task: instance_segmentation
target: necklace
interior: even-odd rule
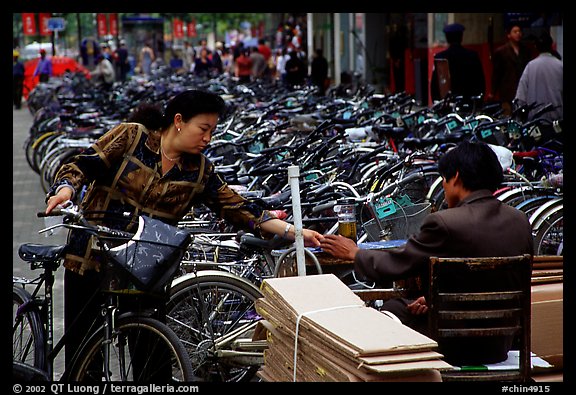
[[[176,158],[171,158],[167,156],[164,152],[163,148],[162,147],[162,142],[160,142],[160,149],[161,153],[164,157],[165,158],[171,162],[173,162],[177,161],[180,157],[181,156],[174,157]]]

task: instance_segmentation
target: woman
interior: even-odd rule
[[[293,240],[295,236],[295,227],[279,219],[256,203],[246,200],[230,188],[214,170],[214,165],[201,153],[207,146],[225,108],[225,102],[216,94],[195,90],[189,90],[178,94],[169,101],[163,113],[157,106],[145,104],[136,109],[129,122],[122,123],[111,129],[89,148],[60,169],[48,194],[46,213],[68,200],[77,199],[85,211],[104,211],[108,213],[130,213],[133,220],[138,214],[153,217],[174,225],[197,204],[203,204],[234,225],[267,237],[276,234]],[[65,330],[69,327],[100,283],[100,262],[96,253],[90,249],[91,243],[88,236],[79,232],[71,232],[71,249],[65,258]],[[75,327],[66,348],[66,361],[67,365],[85,330]],[[157,310],[159,319],[164,318],[164,300],[143,297],[140,302]],[[89,325],[100,309],[100,301],[94,301],[79,323]],[[318,246],[323,235],[304,228],[303,235],[306,245]],[[129,226],[101,218],[104,225],[127,230],[135,230]],[[82,198],[78,200],[84,185],[88,186]]]

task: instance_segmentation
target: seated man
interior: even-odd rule
[[[442,156],[439,161],[438,168],[442,178],[448,209],[431,213],[425,218],[418,234],[411,237],[404,246],[388,250],[371,250],[361,249],[351,240],[338,235],[325,235],[320,248],[338,258],[353,260],[356,277],[378,282],[400,280],[419,276],[424,287],[429,283],[428,263],[431,256],[450,257],[510,256],[533,253],[533,242],[530,223],[524,213],[499,201],[493,194],[503,181],[502,168],[494,151],[486,144],[465,141]],[[384,303],[383,309],[391,311],[405,324],[427,335],[426,299],[422,296],[414,300],[402,299],[392,299]],[[460,347],[467,350],[466,354],[479,360],[470,361],[455,357],[451,359],[445,354],[447,361],[453,364],[493,363],[505,360],[513,339],[488,339],[490,345],[477,342]],[[504,285],[515,279],[504,278],[499,280]]]

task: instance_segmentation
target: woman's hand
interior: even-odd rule
[[[357,252],[359,248],[356,243],[352,240],[348,238],[344,237],[340,235],[324,235],[320,246],[324,252],[326,252],[332,255],[337,258],[349,260],[353,261]]]
[[[303,229],[302,232],[304,240],[304,243],[306,247],[319,247],[324,239],[324,236],[316,231],[308,229]]]
[[[73,190],[69,187],[62,187],[58,192],[58,193],[50,197],[47,202],[47,206],[45,214],[49,214],[55,207],[71,199],[73,195]]]

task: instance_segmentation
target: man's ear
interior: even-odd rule
[[[459,171],[456,171],[456,172],[453,178],[454,182],[454,185],[463,185],[462,182],[462,181],[459,175]]]

